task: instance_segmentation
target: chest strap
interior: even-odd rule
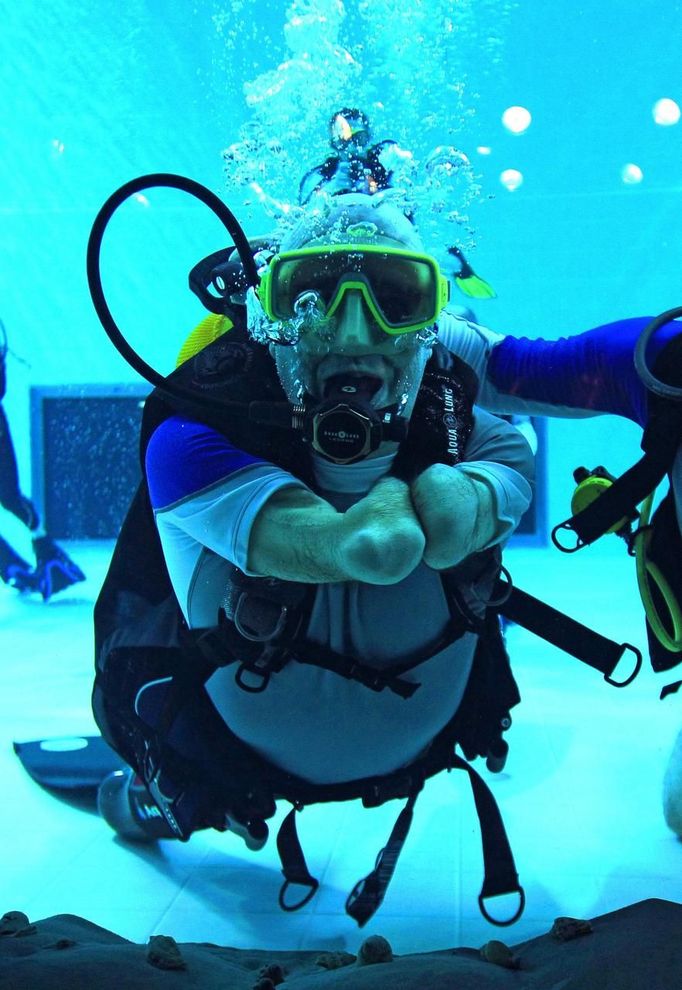
[[[457,607],[449,594],[450,619],[444,630],[423,648],[411,655],[408,661],[383,669],[370,665],[355,655],[341,653],[309,639],[306,633],[315,592],[314,586],[301,583],[249,577],[234,567],[223,601],[218,630],[223,643],[224,653],[219,665],[239,664],[234,678],[239,687],[250,693],[260,693],[266,689],[271,676],[291,661],[318,667],[355,681],[376,692],[386,689],[408,700],[421,685],[417,682],[406,679],[402,675],[430,659],[454,643],[466,632],[475,628],[470,617]]]

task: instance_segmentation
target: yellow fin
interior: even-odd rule
[[[496,298],[497,294],[490,284],[472,272],[472,274],[463,278],[461,275],[455,275],[455,283],[463,294],[471,298],[480,299],[487,299]]]
[[[192,331],[181,348],[176,361],[177,368],[234,326],[227,316],[219,314],[209,314]]]

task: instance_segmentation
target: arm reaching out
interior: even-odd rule
[[[254,521],[249,541],[248,564],[251,573],[305,582],[324,583],[352,580],[381,585],[395,584],[406,577],[421,561],[425,545],[425,537],[413,506],[408,485],[389,476],[379,481],[368,494],[344,513],[339,513],[323,499],[304,489],[291,487],[280,490],[265,502]]]

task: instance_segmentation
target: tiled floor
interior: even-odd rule
[[[163,842],[156,848],[129,847],[115,837],[90,809],[49,793],[32,782],[13,753],[12,742],[96,732],[90,711],[92,655],[91,612],[111,548],[82,544],[70,548],[89,580],[45,605],[0,586],[0,764],[4,793],[0,823],[2,870],[0,912],[18,908],[34,919],[72,912],[134,941],[145,941],[151,933],[170,934],[180,941],[207,941],[239,947],[355,949],[371,931],[386,935],[398,954],[480,943],[497,936],[513,944],[542,933],[557,915],[592,917],[652,896],[682,901],[682,845],[666,828],[661,811],[661,782],[667,758],[682,719],[678,697],[657,700],[662,684],[676,679],[676,671],[661,682],[646,666],[635,684],[621,691],[604,683],[600,675],[514,626],[508,632],[509,647],[523,697],[509,736],[511,751],[505,772],[495,778],[483,770],[503,813],[527,901],[524,917],[509,930],[494,929],[478,914],[477,897],[482,877],[478,828],[467,781],[462,774],[444,775],[428,783],[417,805],[413,827],[384,904],[362,933],[344,913],[345,897],[355,882],[369,871],[392,826],[399,804],[368,811],[354,805],[307,808],[298,827],[311,870],[323,883],[317,897],[298,914],[283,914],[276,905],[281,876],[273,841],[260,853],[249,853],[235,836],[199,832],[186,844]],[[617,540],[568,558],[551,549],[510,549],[506,560],[518,584],[617,639],[644,646],[642,614],[635,587],[632,562]]]

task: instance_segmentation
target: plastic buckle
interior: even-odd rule
[[[551,538],[553,543],[557,549],[564,553],[574,553],[581,549],[587,545],[578,535],[573,528],[570,519],[559,524],[552,529],[551,534]],[[576,545],[572,547],[563,545],[559,540],[557,534],[561,530],[568,530],[576,534]]]
[[[233,621],[235,627],[241,636],[252,642],[266,642],[280,636],[284,630],[288,615],[288,608],[285,604],[280,606],[280,612],[271,629],[264,633],[258,633],[244,625],[240,617],[240,611],[244,606],[250,596],[246,592],[242,592],[239,597],[237,604],[234,610]]]
[[[494,918],[487,910],[484,903],[484,895],[481,893],[478,898],[478,902],[480,911],[485,920],[498,927],[508,927],[515,923],[521,916],[525,908],[525,891],[520,885],[510,890],[503,893],[508,894],[517,893],[519,896],[519,905],[512,917],[506,920],[499,920]],[[501,896],[499,894],[491,896]]]
[[[142,767],[145,784],[148,790],[168,824],[178,839],[186,842],[188,837],[180,825],[172,807],[183,794],[172,797],[164,793],[160,785],[161,768],[155,765],[150,747],[147,743]]]
[[[385,686],[385,680],[380,671],[372,672],[366,667],[358,663],[354,663],[350,668],[347,675],[351,679],[356,680],[364,686],[376,692],[381,692]]]
[[[618,662],[619,663],[626,650],[630,650],[635,656],[635,668],[628,678],[623,681],[615,681],[611,675],[604,675],[605,681],[613,686],[620,688],[626,687],[633,682],[640,672],[642,665],[642,654],[638,649],[630,644],[621,644],[623,647],[623,652]]]

